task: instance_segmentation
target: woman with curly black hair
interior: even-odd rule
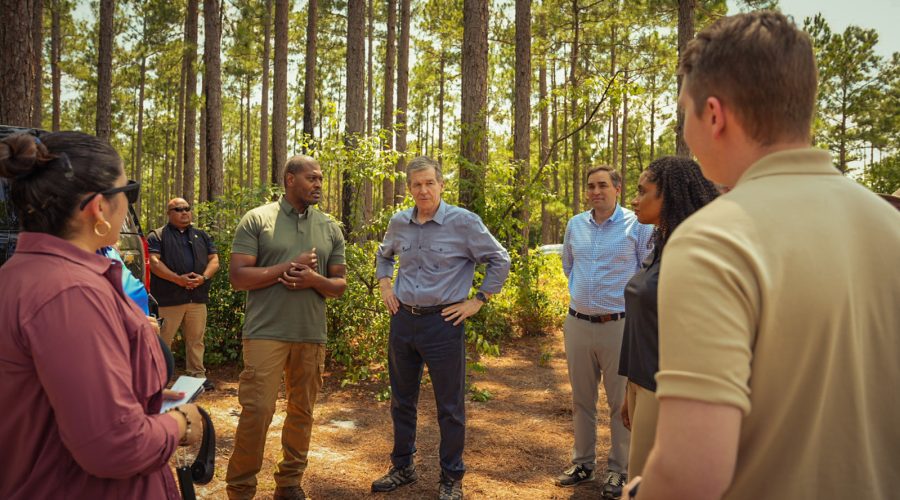
[[[657,293],[660,264],[666,243],[676,227],[692,214],[714,199],[718,194],[715,185],[703,177],[699,165],[691,159],[671,156],[660,158],[652,162],[639,178],[638,192],[631,204],[639,222],[656,226],[654,234],[655,249],[625,288],[626,319],[618,374],[628,377],[625,403],[622,408],[623,421],[631,430],[631,442],[629,456],[628,477],[633,478],[641,474],[654,441],[658,405],[655,395],[656,385],[654,377],[658,369],[658,334]]]

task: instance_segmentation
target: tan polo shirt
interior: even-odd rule
[[[667,245],[662,263],[659,295],[660,371],[657,375],[658,398],[677,397],[738,407],[743,413],[735,475],[725,499],[886,499],[900,496],[900,218],[900,212],[834,169],[828,153],[814,148],[777,152],[758,161],[743,175],[734,190],[700,210],[677,229]]]

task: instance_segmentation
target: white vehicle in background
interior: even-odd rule
[[[553,254],[560,255],[562,254],[563,244],[545,244],[547,245],[542,245],[537,248],[537,250],[540,254],[545,255]]]

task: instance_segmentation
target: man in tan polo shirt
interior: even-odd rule
[[[808,147],[816,92],[816,67],[809,37],[778,12],[758,12],[723,18],[698,34],[682,55],[680,71],[684,78],[679,103],[685,114],[684,136],[710,181],[734,188],[680,225],[666,246],[659,287],[660,369],[657,378],[660,406],[656,440],[642,479],[634,479],[625,491],[641,499],[895,499],[900,489],[900,398],[893,396],[900,379],[900,212],[834,169],[828,152]]]

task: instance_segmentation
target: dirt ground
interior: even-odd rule
[[[474,376],[475,386],[489,391],[493,397],[485,403],[467,401],[467,434],[464,458],[468,470],[463,483],[465,496],[470,499],[530,499],[600,498],[600,480],[573,488],[561,488],[553,485],[553,478],[569,465],[572,441],[570,392],[561,332],[549,336],[514,339],[502,346],[502,357],[481,359],[487,370]],[[386,494],[370,494],[370,483],[388,470],[392,436],[389,402],[378,402],[374,395],[380,387],[372,386],[341,387],[336,377],[327,377],[316,407],[309,463],[301,484],[311,499],[355,499],[360,498],[405,499],[435,498],[440,471],[438,460],[439,434],[431,385],[423,387],[420,399],[416,464],[421,478],[417,483]],[[216,427],[218,445],[215,478],[207,486],[197,486],[197,498],[225,499],[225,473],[240,409],[237,399],[238,369],[211,371],[210,376],[217,384],[217,390],[201,396],[197,402],[210,411]],[[271,499],[275,487],[272,474],[281,452],[280,437],[286,401],[280,397],[268,436],[264,465],[258,479],[257,499]],[[610,444],[605,395],[601,389],[598,416],[598,471],[602,471]]]

